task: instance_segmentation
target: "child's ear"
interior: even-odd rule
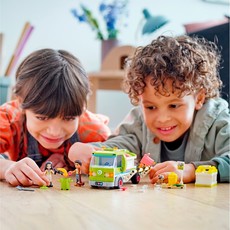
[[[196,97],[195,101],[196,99],[196,103],[195,108],[197,110],[200,110],[202,107],[205,101],[205,91],[206,90],[202,89],[197,93]]]

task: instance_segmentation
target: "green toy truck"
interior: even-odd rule
[[[92,158],[90,163],[89,178],[89,184],[93,187],[119,188],[123,187],[123,183],[130,181],[134,184],[138,184],[140,180],[140,176],[135,165],[136,154],[133,153],[125,149],[109,148],[103,148],[105,149],[96,151],[92,154]]]

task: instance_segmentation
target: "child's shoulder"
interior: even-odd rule
[[[5,120],[12,121],[12,120],[16,121],[17,120],[21,120],[22,112],[20,105],[18,100],[12,100],[14,101],[7,102],[0,106],[0,113],[1,121],[3,122]]]
[[[108,138],[111,133],[111,132],[108,126],[109,119],[107,116],[100,114],[96,114],[86,110],[80,117],[79,122],[78,133],[81,141],[85,143],[87,142],[91,142],[104,141]]]
[[[207,113],[213,115],[218,115],[224,111],[229,114],[229,105],[227,101],[219,97],[215,98],[212,98],[207,100],[204,105],[202,109],[200,110],[204,112],[202,113]]]
[[[209,124],[210,125],[220,121],[223,121],[221,122],[224,126],[224,123],[228,123],[230,120],[229,105],[227,101],[219,97],[220,98],[216,98],[208,99],[200,110],[197,111],[195,121],[196,119],[196,122],[208,125]]]

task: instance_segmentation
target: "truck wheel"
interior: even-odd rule
[[[139,173],[135,173],[131,179],[132,184],[138,184],[140,181],[140,174]]]
[[[91,188],[96,189],[98,189],[98,186],[92,185],[91,184]]]
[[[121,177],[118,179],[117,188],[120,189],[123,185],[123,179]]]

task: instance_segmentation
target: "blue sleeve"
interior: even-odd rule
[[[221,156],[213,158],[212,160],[217,162],[218,164],[218,173],[220,178],[220,182],[230,182],[230,160],[229,155],[223,155],[225,156]]]

